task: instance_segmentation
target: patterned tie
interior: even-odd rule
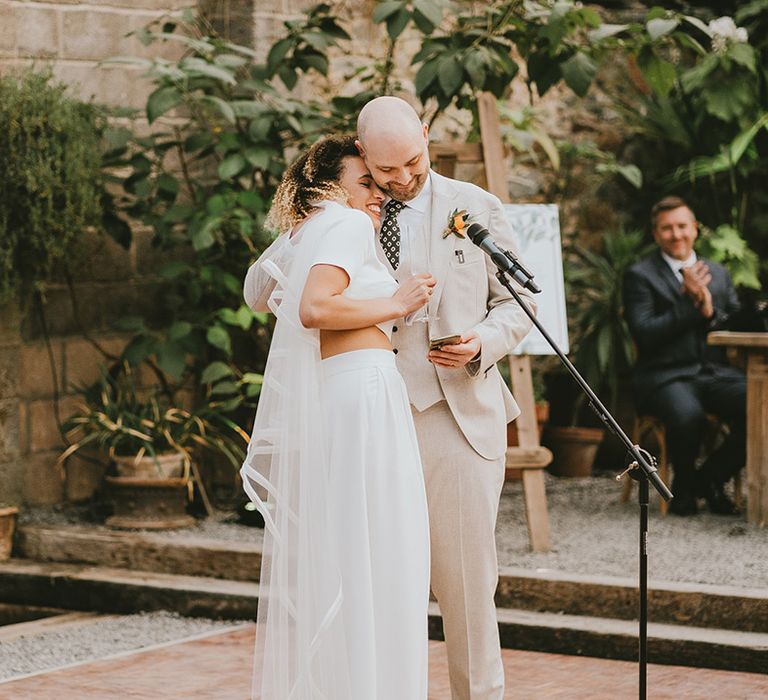
[[[401,232],[397,219],[399,212],[407,205],[392,198],[385,206],[385,213],[380,232],[380,241],[385,254],[392,267],[396,270],[399,264]]]

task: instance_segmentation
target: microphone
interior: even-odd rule
[[[490,232],[478,223],[472,223],[467,229],[467,235],[471,241],[489,255],[500,272],[509,274],[519,284],[534,293],[541,293],[540,289],[533,280],[533,276],[519,261],[511,252],[498,247],[492,238]]]

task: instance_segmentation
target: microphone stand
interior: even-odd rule
[[[647,614],[648,608],[647,561],[649,481],[665,501],[671,500],[674,496],[658,475],[655,457],[632,442],[575,367],[538,320],[511,283],[509,276],[527,278],[527,282],[522,285],[535,292],[540,291],[533,281],[532,276],[509,251],[504,251],[506,257],[512,264],[499,269],[496,276],[499,281],[511,294],[542,335],[588,398],[590,406],[606,427],[624,443],[630,456],[630,463],[622,473],[616,476],[617,482],[627,474],[639,483],[638,496],[640,521],[639,556],[639,696],[640,700],[646,700],[647,686]]]

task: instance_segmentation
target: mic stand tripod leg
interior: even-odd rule
[[[647,694],[647,634],[648,612],[648,540],[649,518],[649,482],[646,475],[636,462],[632,462],[622,473],[616,476],[617,482],[627,475],[638,482],[639,528],[639,601],[638,665],[639,676],[638,680],[639,700],[646,700]],[[656,459],[649,454],[647,456],[650,463],[655,466]]]
[[[649,486],[647,476],[638,469],[638,500],[640,516],[639,549],[639,680],[639,700],[645,700],[647,692],[647,632],[648,610],[648,583],[647,579],[648,567],[648,521],[649,499]]]

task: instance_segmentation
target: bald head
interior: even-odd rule
[[[358,148],[375,181],[383,191],[391,197],[404,202],[413,199],[422,189],[427,179],[429,168],[428,139],[428,128],[420,120],[414,109],[402,99],[390,96],[377,97],[365,105],[361,111],[358,120]]]
[[[401,137],[405,134],[419,138],[423,131],[423,125],[417,113],[407,102],[399,98],[391,96],[382,96],[374,99],[367,103],[360,112],[357,122],[357,130],[358,138],[365,148],[368,140],[384,137]]]

